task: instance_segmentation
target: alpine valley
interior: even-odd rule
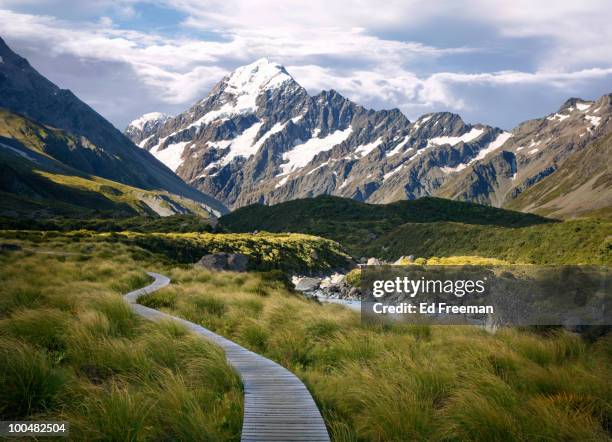
[[[508,131],[482,124],[467,124],[458,115],[446,112],[426,114],[411,122],[397,109],[376,111],[364,108],[332,90],[311,97],[282,66],[263,58],[235,71],[221,80],[210,93],[186,111],[174,117],[155,112],[143,115],[128,126],[125,133],[133,142],[159,159],[188,183],[233,209],[255,203],[270,204],[327,194],[373,203],[384,203],[427,196],[436,196],[534,212],[555,217],[572,217],[606,209],[612,205],[611,174],[610,170],[612,95],[605,95],[595,101],[570,98],[555,112],[542,118],[527,121]],[[568,167],[577,162],[581,167]]]
[[[37,72],[26,60],[15,53],[0,38],[0,216],[24,218],[114,216],[194,214],[213,219],[226,211],[223,204],[189,186],[152,155],[136,146],[110,123],[68,90],[61,89]]]

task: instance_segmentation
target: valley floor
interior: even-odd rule
[[[174,263],[134,244],[54,235],[34,239],[4,232],[0,260],[0,413],[3,419],[68,419],[74,439],[95,439],[104,434],[118,439],[147,440],[172,439],[238,440],[242,419],[242,393],[238,377],[228,366],[220,350],[187,333],[185,329],[169,323],[152,324],[135,317],[119,295],[147,283],[145,268],[169,275],[173,284],[138,301],[148,306],[195,322],[283,365],[302,379],[314,396],[333,440],[605,440],[611,437],[612,407],[612,338],[608,336],[591,343],[567,332],[505,329],[493,335],[474,327],[394,325],[363,326],[357,313],[338,305],[318,304],[290,291],[278,275],[270,272],[220,273]]]

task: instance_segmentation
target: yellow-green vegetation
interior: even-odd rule
[[[612,337],[605,337],[592,344],[562,330],[543,335],[508,328],[493,335],[477,327],[407,325],[398,323],[378,326],[362,325],[358,314],[338,305],[322,305],[286,291],[282,284],[261,274],[214,273],[201,269],[174,268],[169,272],[174,284],[158,292],[141,298],[140,302],[198,323],[278,362],[294,372],[306,382],[322,412],[334,441],[458,440],[489,441],[542,440],[609,440],[612,415]]]
[[[394,262],[394,265],[455,265],[459,266],[466,265],[478,265],[482,266],[499,265],[507,265],[508,263],[502,260],[493,258],[488,258],[477,256],[454,256],[450,257],[437,257],[425,258],[421,257],[413,259],[412,261],[405,256]],[[352,286],[356,287],[360,287],[361,283],[361,268],[355,268],[346,274],[346,282]]]
[[[112,235],[115,239],[119,238],[128,242],[157,253],[162,253],[179,262],[186,263],[193,263],[206,254],[222,252],[246,254],[249,258],[249,265],[250,269],[263,270],[281,269],[287,271],[299,271],[304,272],[334,269],[347,266],[350,259],[336,242],[326,239],[304,234],[275,234],[269,233],[241,234],[185,233],[184,234],[164,233],[143,234],[128,232]]]
[[[10,245],[23,247],[18,250],[0,252],[0,420],[65,420],[69,422],[72,440],[239,440],[242,419],[242,389],[236,374],[229,368],[221,351],[173,322],[152,323],[136,316],[119,294],[147,284],[149,279],[140,267],[154,268],[156,262],[151,254],[140,250],[138,263],[133,260],[134,251],[119,243],[67,241],[65,237],[55,237],[41,243],[11,240]]]
[[[391,259],[410,253],[416,256],[429,257],[446,257],[472,255],[495,258],[514,263],[559,264],[612,264],[612,220],[582,219],[559,223],[545,224],[516,228],[448,223],[418,223],[404,224],[391,232],[378,238],[363,248],[366,256],[380,256],[384,258]]]
[[[66,216],[75,218],[146,215],[154,217],[180,212],[196,214],[204,219],[210,219],[210,213],[197,202],[163,191],[145,190],[95,176],[82,173],[49,159],[38,158],[39,164],[34,168],[32,162],[12,151],[0,147],[0,171],[5,179],[0,184],[0,214],[5,213],[30,218],[49,218],[53,216]]]
[[[199,204],[194,201],[168,192],[143,190],[138,188],[116,182],[92,175],[85,177],[74,175],[51,173],[43,171],[37,171],[38,174],[55,184],[68,188],[100,194],[117,204],[130,206],[138,214],[168,215],[182,211],[196,214],[205,218],[209,218],[209,213]]]
[[[398,260],[397,265],[408,265],[412,264],[429,265],[505,265],[509,263],[506,261],[494,258],[489,258],[478,256],[461,256],[439,257],[433,257],[427,258],[417,258],[413,261],[411,261],[405,257]]]
[[[249,234],[214,234],[205,232],[201,233],[148,233],[126,232],[99,233],[85,230],[69,232],[15,231],[0,231],[0,238],[19,238],[39,242],[43,242],[52,239],[69,242],[93,241],[100,242],[115,242],[137,246],[138,250],[145,249],[158,255],[158,259],[178,263],[190,264],[198,261],[203,255],[221,252],[246,254],[249,258],[249,268],[255,270],[277,270],[307,272],[342,268],[348,265],[350,259],[334,241],[303,234],[280,234],[260,233],[255,235]]]
[[[213,230],[209,220],[196,215],[188,214],[178,214],[164,217],[141,216],[124,218],[100,218],[80,219],[58,218],[37,219],[19,218],[0,218],[0,230],[24,230],[57,231],[89,230],[99,232],[113,232],[130,231],[143,233],[148,232],[184,233],[189,232],[207,232]]]
[[[0,211],[0,215],[7,214],[12,217],[47,218],[54,216],[82,217],[121,217],[138,215],[163,216],[175,213],[191,213],[210,219],[209,209],[195,201],[164,190],[164,186],[145,184],[148,191],[122,182],[137,183],[144,177],[142,170],[130,170],[135,165],[101,150],[83,136],[78,136],[59,129],[39,124],[25,117],[0,108]],[[133,173],[137,176],[132,180],[126,178]],[[95,175],[100,175],[113,178],[107,179]]]
[[[0,136],[9,139],[14,139],[23,145],[28,146],[44,155],[47,141],[51,139],[55,142],[63,143],[72,148],[76,146],[79,141],[77,137],[71,136],[58,129],[43,126],[5,109],[0,107]]]

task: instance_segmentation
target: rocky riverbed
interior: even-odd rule
[[[321,297],[335,299],[360,300],[361,293],[359,288],[353,286],[347,282],[345,274],[337,273],[321,277],[311,277],[295,275],[292,277],[292,281],[297,291],[301,292],[305,295],[311,297]]]

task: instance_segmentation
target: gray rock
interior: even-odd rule
[[[295,285],[295,290],[300,291],[312,291],[318,288],[322,280],[321,278],[311,277],[303,277],[297,279],[297,283]]]
[[[415,258],[414,255],[410,255],[406,256],[402,256],[393,263],[395,265],[401,265],[406,263],[410,263],[414,262]]]
[[[328,194],[374,203],[384,203],[433,195],[500,206],[506,205],[526,190],[557,170],[563,161],[612,129],[612,94],[605,95],[595,102],[571,99],[555,114],[522,123],[510,132],[486,125],[465,123],[459,115],[447,112],[429,113],[411,122],[397,109],[376,111],[367,109],[331,90],[310,96],[282,66],[260,60],[222,79],[208,95],[184,112],[156,126],[152,134],[133,131],[127,135],[146,150],[158,152],[184,141],[183,161],[176,171],[182,179],[233,208],[256,203],[270,204]],[[325,150],[309,158],[306,164],[291,163],[291,159],[304,143],[314,139],[324,139],[331,136],[337,140]],[[253,155],[231,157],[231,142],[239,137],[250,140]],[[249,111],[226,113],[247,90],[257,104]],[[236,80],[264,70],[271,76],[258,83],[253,81],[241,88],[235,88]],[[276,87],[265,88],[266,81],[273,78]],[[364,236],[365,241],[372,241],[376,235],[370,233]]]
[[[353,299],[360,299],[361,297],[361,291],[359,288],[355,287],[351,287],[351,288],[348,293],[347,297]]]
[[[249,258],[243,254],[237,254],[221,252],[221,253],[210,254],[202,257],[196,264],[198,266],[217,271],[227,271],[244,272],[247,270]]]
[[[379,258],[373,258],[373,257],[368,259],[366,265],[371,266],[380,266],[384,264],[384,262],[383,261],[378,259]]]

